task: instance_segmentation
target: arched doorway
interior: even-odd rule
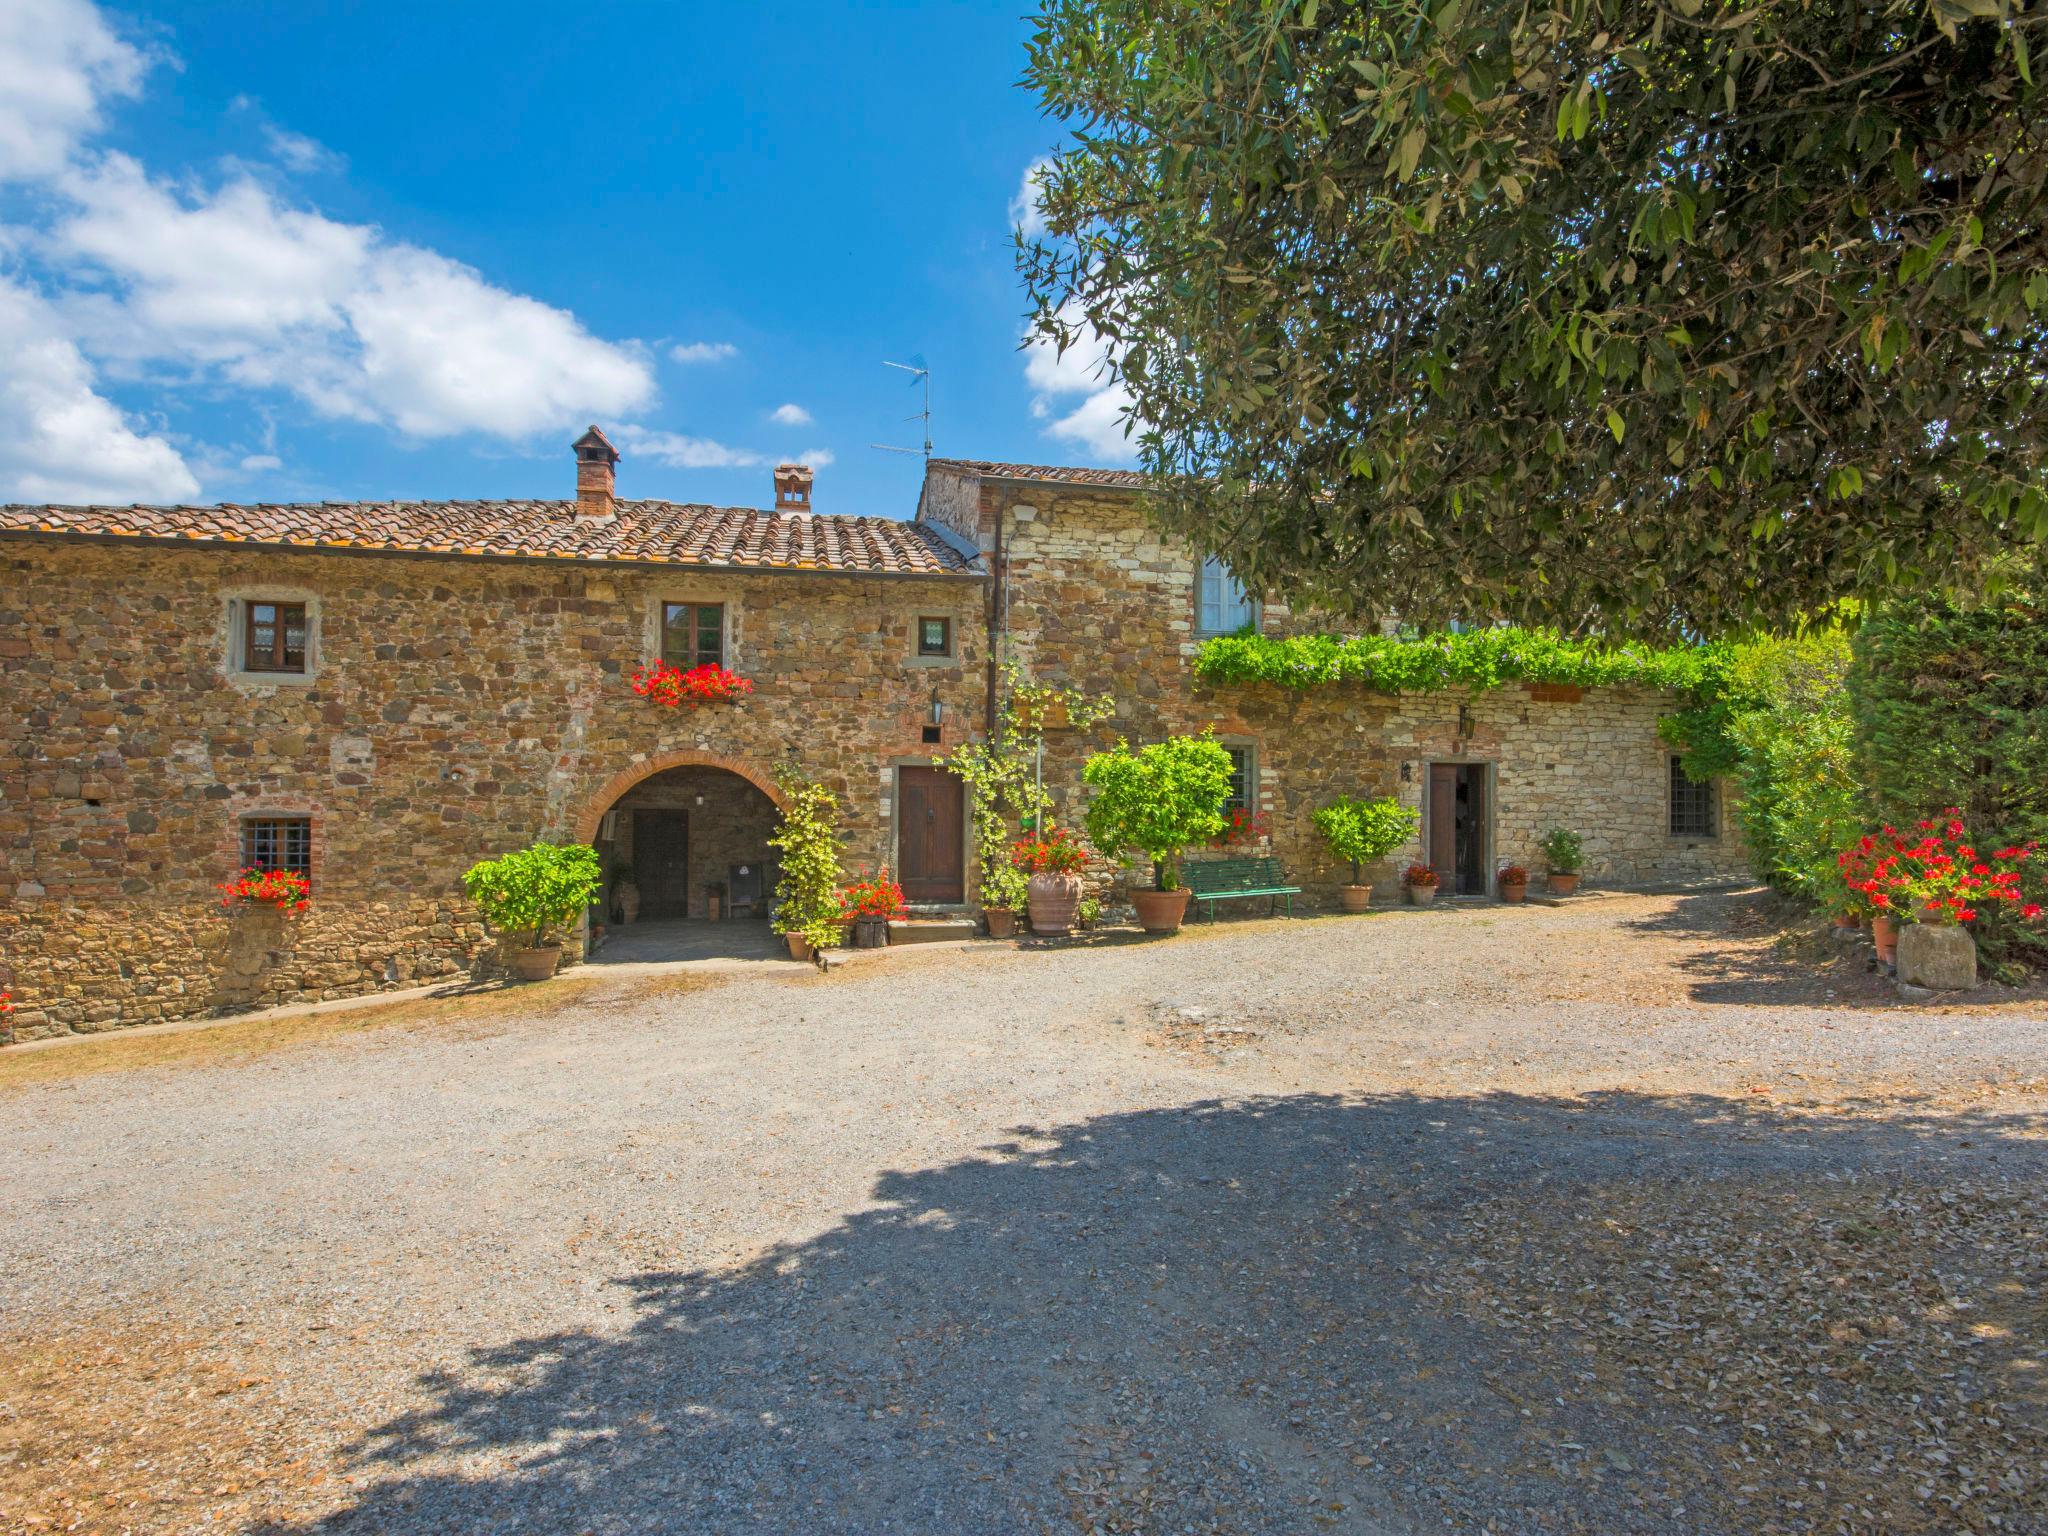
[[[597,848],[607,874],[599,917],[606,931],[591,957],[594,962],[675,960],[720,957],[770,958],[787,954],[766,924],[776,880],[775,852],[767,842],[781,821],[773,786],[746,765],[704,755],[678,753],[644,763],[616,777],[587,812],[578,831]]]

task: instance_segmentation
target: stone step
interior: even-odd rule
[[[890,945],[899,945],[973,938],[979,930],[974,918],[963,917],[926,916],[914,914],[907,919],[892,920],[889,924]]]

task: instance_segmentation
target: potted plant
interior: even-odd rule
[[[638,889],[633,865],[629,862],[622,862],[615,866],[612,875],[612,888],[613,904],[622,923],[628,925],[635,923],[641,906],[641,895]]]
[[[637,668],[629,680],[632,691],[656,704],[673,709],[686,704],[693,708],[703,703],[735,701],[754,691],[752,682],[716,663],[708,663],[685,669],[655,660]]]
[[[841,920],[852,925],[854,947],[863,949],[885,947],[888,942],[888,924],[890,919],[906,915],[905,901],[900,885],[890,879],[885,865],[875,878],[858,878],[840,892]]]
[[[836,799],[824,786],[805,778],[792,767],[785,767],[776,775],[783,806],[783,820],[768,842],[781,854],[771,929],[784,936],[793,960],[809,959],[838,940],[841,933],[838,891],[842,859]]]
[[[1028,882],[1025,873],[1012,863],[989,869],[983,876],[979,891],[984,922],[991,938],[1008,938],[1015,934],[1020,910],[1026,907],[1028,899]]]
[[[1512,903],[1525,901],[1528,879],[1527,871],[1522,865],[1504,864],[1498,868],[1496,876],[1497,886],[1501,900]]]
[[[267,907],[291,915],[304,911],[310,904],[310,883],[305,875],[288,870],[243,868],[233,880],[218,887],[222,894],[222,906],[231,910]]]
[[[2023,899],[2020,866],[2038,851],[2033,845],[2013,846],[1986,853],[1973,847],[1959,809],[1951,808],[1938,817],[1920,821],[1910,833],[1885,826],[1882,839],[1865,836],[1840,859],[1848,885],[1872,904],[1872,934],[1881,960],[1895,965],[1901,980],[1952,990],[1976,985],[1976,943],[1966,929],[1982,912],[1999,904],[2021,906],[2020,918],[2030,922],[2042,917],[2042,908]]]
[[[1542,837],[1540,845],[1546,860],[1548,890],[1560,896],[1573,894],[1579,887],[1584,860],[1581,834],[1568,829],[1554,827]]]
[[[1076,919],[1077,926],[1084,931],[1092,931],[1100,924],[1102,910],[1102,906],[1099,898],[1089,895],[1082,898],[1077,906]]]
[[[1419,812],[1401,805],[1393,796],[1371,799],[1340,797],[1315,812],[1312,819],[1334,857],[1350,864],[1351,882],[1339,888],[1344,910],[1355,914],[1368,909],[1372,888],[1362,881],[1363,866],[1376,862],[1407,843],[1420,828]]]
[[[1141,927],[1155,933],[1176,931],[1184,916],[1189,894],[1179,879],[1179,860],[1187,848],[1217,835],[1223,828],[1222,805],[1230,791],[1232,768],[1230,756],[1209,731],[1197,736],[1174,736],[1134,751],[1121,738],[1114,749],[1092,755],[1083,766],[1083,782],[1094,792],[1085,814],[1088,835],[1103,855],[1128,865],[1133,854],[1143,854],[1155,864],[1155,885],[1131,893]]]
[[[1063,936],[1072,930],[1084,890],[1081,874],[1087,855],[1086,847],[1071,837],[1064,828],[1056,826],[1029,833],[1012,847],[1012,864],[1028,876],[1026,890],[1027,906],[1032,932],[1041,935]]]
[[[1437,894],[1438,878],[1434,869],[1426,863],[1412,863],[1404,873],[1403,881],[1410,904],[1418,906],[1428,906]]]
[[[602,870],[597,851],[588,845],[539,842],[530,847],[475,864],[462,876],[465,891],[481,912],[487,927],[513,945],[507,961],[520,980],[539,981],[553,975],[562,951],[554,932],[577,920],[601,886]]]

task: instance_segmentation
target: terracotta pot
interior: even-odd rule
[[[615,892],[624,924],[636,923],[642,900],[636,883],[626,883],[617,887]]]
[[[1409,884],[1405,887],[1410,904],[1417,906],[1426,906],[1431,904],[1436,896],[1438,887],[1434,885],[1423,885]]]
[[[1873,940],[1879,960],[1886,965],[1895,964],[1898,935],[1898,925],[1894,920],[1883,916],[1872,916],[1870,926]]]
[[[1071,932],[1084,890],[1083,880],[1077,873],[1032,873],[1027,883],[1027,901],[1030,924],[1033,932],[1040,935],[1065,935]]]
[[[1191,894],[1185,886],[1165,891],[1151,889],[1135,890],[1130,893],[1141,929],[1151,933],[1171,933],[1180,929]]]
[[[1339,887],[1343,910],[1347,913],[1360,913],[1368,911],[1372,892],[1371,886],[1346,884]]]
[[[814,952],[808,940],[800,933],[792,931],[784,935],[791,958],[798,961],[805,961],[813,958]]]
[[[561,947],[557,945],[530,949],[517,949],[510,952],[508,962],[515,976],[523,982],[536,982],[548,979],[555,973],[561,954]]]
[[[1007,938],[1014,935],[1016,923],[1016,913],[1011,909],[1000,909],[986,908],[983,914],[989,936],[993,938]]]
[[[1527,887],[1526,883],[1514,884],[1503,883],[1498,886],[1500,898],[1503,902],[1516,903],[1524,901],[1526,897]]]
[[[1578,871],[1562,872],[1552,871],[1547,874],[1547,885],[1550,892],[1561,896],[1574,894],[1578,888],[1582,877]]]
[[[1845,930],[1856,930],[1859,926],[1859,920],[1855,914],[1848,912],[1841,912],[1834,915],[1832,922],[1833,928]]]
[[[887,916],[861,915],[853,920],[853,947],[860,949],[868,949],[886,947],[889,940]]]

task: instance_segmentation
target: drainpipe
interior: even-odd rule
[[[986,662],[986,687],[984,741],[993,740],[997,727],[999,660],[1007,635],[1007,571],[1004,550],[1002,512],[998,510],[995,522],[991,555],[992,582],[989,589],[988,612],[988,654]]]

